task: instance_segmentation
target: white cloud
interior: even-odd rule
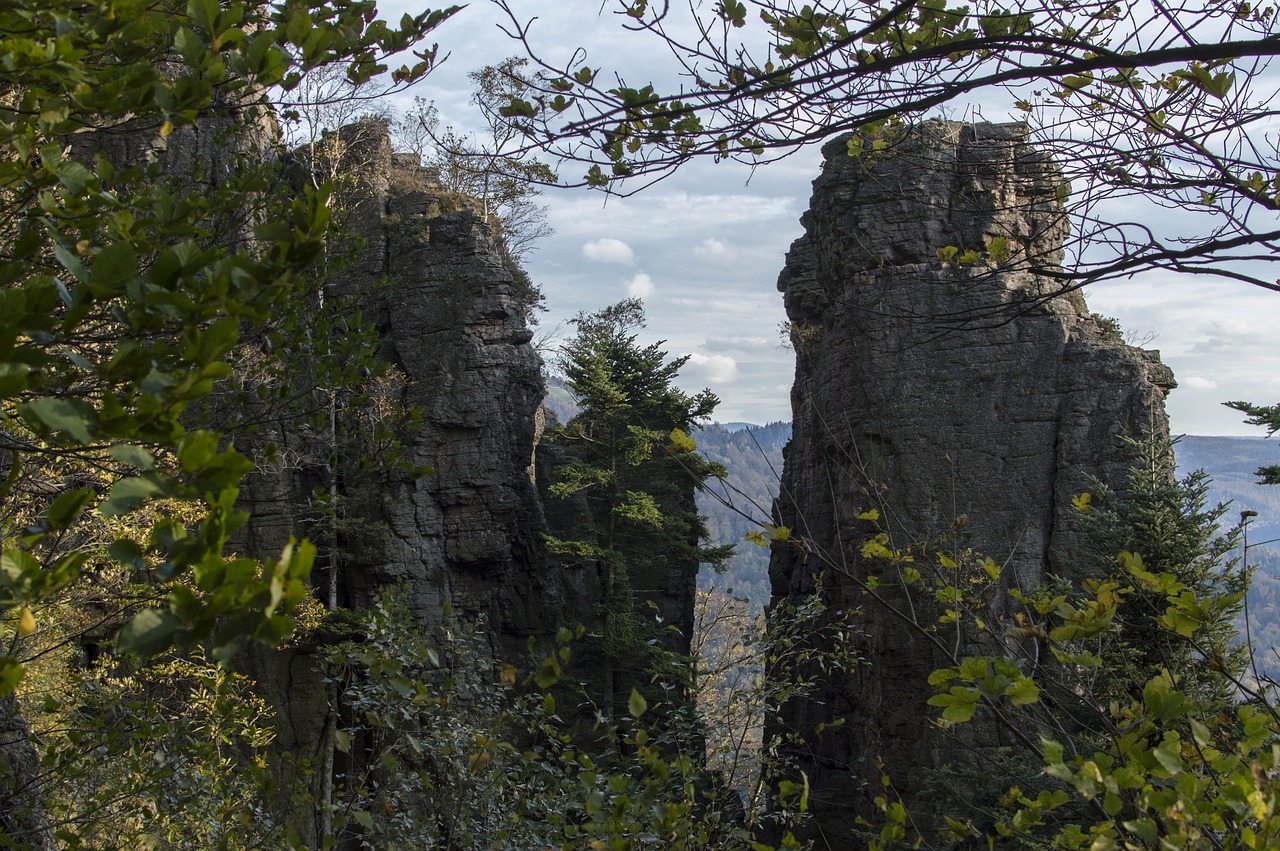
[[[740,371],[734,358],[723,355],[707,355],[699,353],[691,353],[685,370],[712,384],[719,383],[726,383],[734,381],[739,377]]]
[[[639,272],[625,282],[625,287],[628,297],[635,298],[646,299],[652,296],[655,290],[655,286],[650,276],[643,272]]]
[[[1212,390],[1217,389],[1218,385],[1214,380],[1200,376],[1193,375],[1180,380],[1180,384],[1192,390]]]
[[[717,238],[710,237],[703,240],[694,250],[695,256],[704,259],[725,259],[731,256],[731,252],[729,244]]]
[[[781,341],[780,336],[772,339],[759,336],[730,337],[726,336],[713,336],[707,338],[705,342],[705,348],[711,351],[727,351],[750,352],[754,353],[767,352],[778,347]]]
[[[617,239],[605,237],[584,244],[581,249],[582,256],[589,260],[603,263],[621,265],[633,265],[635,261],[635,256],[631,247],[626,243]]]

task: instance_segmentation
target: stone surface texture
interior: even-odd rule
[[[869,160],[847,156],[847,136],[830,142],[803,226],[780,278],[798,362],[792,396],[794,424],[776,511],[806,546],[775,545],[770,570],[775,604],[804,599],[820,583],[827,602],[856,623],[851,639],[865,663],[845,675],[820,681],[815,694],[786,703],[769,725],[774,741],[798,732],[807,744],[788,749],[811,785],[809,836],[821,847],[854,848],[855,817],[871,815],[883,768],[912,813],[929,820],[929,769],[972,762],[1006,739],[996,727],[974,722],[947,736],[934,727],[927,676],[953,653],[968,654],[990,646],[972,630],[939,634],[945,653],[907,622],[936,619],[927,602],[908,599],[894,567],[862,555],[863,542],[884,531],[893,547],[932,541],[927,549],[970,549],[1004,567],[998,586],[986,590],[986,619],[996,627],[1017,614],[1006,590],[1035,588],[1048,574],[1071,575],[1073,496],[1089,489],[1092,476],[1121,491],[1134,452],[1121,438],[1168,434],[1162,400],[1175,383],[1156,353],[1125,346],[1114,327],[1090,315],[1078,293],[1053,296],[1063,286],[1053,275],[1068,233],[1060,202],[1062,177],[1054,165],[1027,143],[1024,126],[930,122]],[[985,262],[996,238],[1007,240],[1009,259]],[[860,590],[874,575],[883,604]],[[956,261],[970,248],[985,260],[963,265]],[[938,248],[958,247],[950,263],[941,261]],[[879,520],[857,519],[874,508]]]
[[[344,158],[334,215],[358,237],[345,247],[356,250],[326,282],[326,298],[345,299],[375,326],[378,355],[390,368],[389,399],[419,413],[419,423],[400,430],[409,465],[431,468],[427,475],[360,471],[351,457],[338,460],[338,602],[353,609],[367,605],[383,587],[399,586],[407,596],[418,629],[433,630],[445,624],[445,610],[489,639],[493,660],[508,659],[524,674],[529,670],[529,639],[547,656],[561,627],[587,626],[587,637],[576,644],[561,682],[580,680],[595,697],[608,689],[598,643],[592,640],[604,599],[604,568],[590,559],[561,560],[546,554],[541,535],[591,540],[591,517],[583,503],[544,497],[557,465],[567,460],[557,445],[540,445],[545,384],[527,320],[529,292],[517,283],[489,229],[472,210],[441,210],[458,198],[435,191],[431,174],[407,156],[392,153],[384,123],[366,122],[341,131]],[[243,494],[254,515],[239,545],[246,552],[266,558],[295,537],[309,537],[321,545],[313,578],[322,598],[333,566],[327,542],[333,535],[312,505],[312,494],[331,480],[325,434],[297,427],[281,427],[267,435],[280,451],[252,477]],[[306,646],[250,653],[244,664],[279,713],[279,748],[315,761],[322,752],[329,701],[313,648]],[[679,626],[686,642],[692,631],[694,565],[675,565],[654,596],[662,611],[687,616]],[[338,442],[359,453],[362,424],[339,412]],[[304,812],[294,824],[307,842],[316,838]],[[562,715],[576,718],[575,705],[561,701]]]
[[[360,469],[359,456],[375,452],[367,412],[338,411],[335,433],[288,423],[263,436],[278,447],[271,461],[250,477],[242,496],[254,515],[237,546],[261,558],[277,552],[292,537],[308,537],[320,545],[313,581],[322,600],[334,569],[341,607],[366,607],[383,587],[400,586],[420,629],[431,630],[444,624],[447,605],[453,616],[484,631],[496,657],[523,661],[527,637],[546,638],[582,609],[561,605],[558,574],[539,554],[545,522],[531,472],[544,378],[526,321],[528,307],[488,230],[470,211],[443,212],[420,169],[393,154],[384,123],[367,122],[342,129],[343,161],[333,215],[357,237],[333,249],[343,260],[325,283],[325,297],[349,305],[375,326],[379,358],[390,367],[382,392],[387,402],[418,411],[419,422],[400,428],[406,465],[373,472]],[[278,748],[316,762],[323,751],[329,702],[315,648],[304,640],[297,647],[247,653],[243,665],[278,712]],[[332,522],[314,509],[313,496],[334,486],[339,516],[335,566]],[[299,812],[293,821],[305,841],[316,840],[310,818]],[[340,446],[336,480],[328,462],[334,440]],[[427,467],[432,472],[415,478],[410,467]]]

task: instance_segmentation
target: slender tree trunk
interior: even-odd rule
[[[332,816],[333,812],[333,780],[336,735],[336,714],[331,704],[327,718],[322,739],[323,756],[320,771],[321,791],[319,836],[322,842],[333,836]]]
[[[10,695],[0,699],[0,845],[15,847],[29,851],[52,851],[55,847],[40,795],[39,770],[39,759],[31,739],[30,731],[20,714],[16,696]]]

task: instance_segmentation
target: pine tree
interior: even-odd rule
[[[1231,555],[1239,548],[1239,527],[1222,530],[1221,521],[1228,509],[1227,504],[1208,505],[1209,478],[1201,469],[1177,479],[1174,452],[1175,441],[1150,439],[1136,443],[1138,458],[1129,473],[1126,490],[1120,494],[1100,485],[1093,495],[1093,507],[1082,513],[1082,564],[1108,573],[1135,587],[1122,611],[1119,629],[1101,655],[1106,664],[1098,676],[1096,697],[1102,701],[1139,696],[1145,684],[1165,669],[1177,679],[1183,691],[1206,698],[1227,698],[1235,691],[1231,680],[1244,670],[1247,649],[1237,643],[1235,623],[1250,576]],[[1170,574],[1198,599],[1219,601],[1203,613],[1205,628],[1194,645],[1167,627],[1167,594],[1143,588],[1117,564],[1117,554],[1126,551],[1140,556],[1144,569],[1153,574]]]
[[[670,679],[685,679],[690,636],[656,631],[655,613],[664,621],[692,621],[692,612],[663,611],[661,597],[676,575],[692,587],[700,563],[722,564],[733,548],[704,546],[705,520],[696,513],[695,490],[711,476],[724,476],[724,469],[701,458],[687,432],[710,415],[719,401],[709,389],[689,396],[673,384],[687,357],[668,359],[661,342],[641,347],[633,331],[644,326],[643,305],[631,298],[593,314],[580,313],[573,322],[579,332],[564,348],[561,361],[568,387],[578,398],[581,410],[568,424],[553,430],[548,437],[564,446],[571,460],[557,470],[551,494],[563,498],[579,496],[586,500],[594,529],[592,541],[549,539],[552,550],[597,559],[603,572],[603,648],[612,665],[633,675],[615,679],[613,693],[624,697],[657,668]]]

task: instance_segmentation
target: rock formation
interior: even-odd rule
[[[527,668],[529,640],[547,650],[559,628],[586,625],[589,635],[576,645],[564,678],[580,681],[595,695],[604,689],[599,643],[592,640],[604,599],[603,566],[590,560],[560,560],[544,552],[543,532],[567,538],[590,538],[591,515],[576,501],[543,498],[555,466],[565,460],[556,446],[536,447],[541,433],[544,378],[526,321],[530,294],[516,279],[488,227],[471,210],[442,211],[442,203],[457,202],[437,190],[415,156],[393,155],[384,123],[367,122],[342,129],[341,183],[334,213],[351,229],[355,251],[325,283],[326,298],[348,300],[374,327],[379,358],[391,367],[386,393],[399,409],[418,411],[420,422],[399,429],[407,468],[370,474],[340,457],[337,500],[341,507],[336,566],[330,558],[330,531],[311,505],[312,492],[330,482],[328,436],[286,425],[268,435],[280,460],[253,476],[243,495],[254,516],[239,546],[259,556],[278,552],[292,535],[322,542],[313,580],[322,592],[335,570],[338,603],[355,609],[367,605],[381,589],[395,584],[405,592],[419,628],[432,631],[449,615],[475,627],[490,641],[493,657]],[[322,749],[328,702],[313,647],[251,653],[246,667],[280,715],[278,744],[283,751],[315,759]],[[677,620],[688,651],[697,564],[670,566],[671,577],[654,580],[646,598]],[[338,430],[356,434],[353,455],[367,450],[358,437],[367,427],[339,410]],[[574,718],[574,705],[562,703],[562,715]],[[299,824],[305,842],[315,839]],[[417,477],[411,467],[431,469]]]
[[[1072,496],[1088,489],[1091,476],[1122,490],[1133,450],[1119,438],[1168,434],[1162,399],[1175,382],[1156,354],[1126,346],[1111,325],[1089,314],[1079,293],[1056,296],[1062,285],[1053,275],[1069,230],[1059,200],[1066,191],[1057,167],[1028,143],[1024,126],[932,122],[870,159],[847,156],[848,136],[828,143],[801,237],[793,244],[780,279],[798,362],[792,397],[794,428],[776,509],[807,546],[775,545],[770,571],[775,605],[810,595],[819,579],[830,607],[853,616],[855,648],[865,662],[846,676],[821,682],[816,695],[788,702],[770,725],[773,737],[798,732],[807,744],[790,750],[811,785],[812,832],[831,848],[854,848],[855,817],[870,814],[885,771],[913,814],[929,817],[928,770],[971,760],[973,750],[1002,744],[1000,730],[965,724],[963,744],[932,726],[927,676],[946,659],[918,631],[861,592],[860,583],[875,575],[887,600],[913,611],[890,567],[861,553],[870,536],[885,531],[894,547],[935,539],[938,548],[972,548],[1004,567],[998,587],[989,590],[986,613],[993,624],[1014,614],[1006,590],[1034,588],[1049,575],[1071,573]],[[955,650],[971,654],[983,644],[966,633]],[[878,520],[857,519],[874,508]]]

